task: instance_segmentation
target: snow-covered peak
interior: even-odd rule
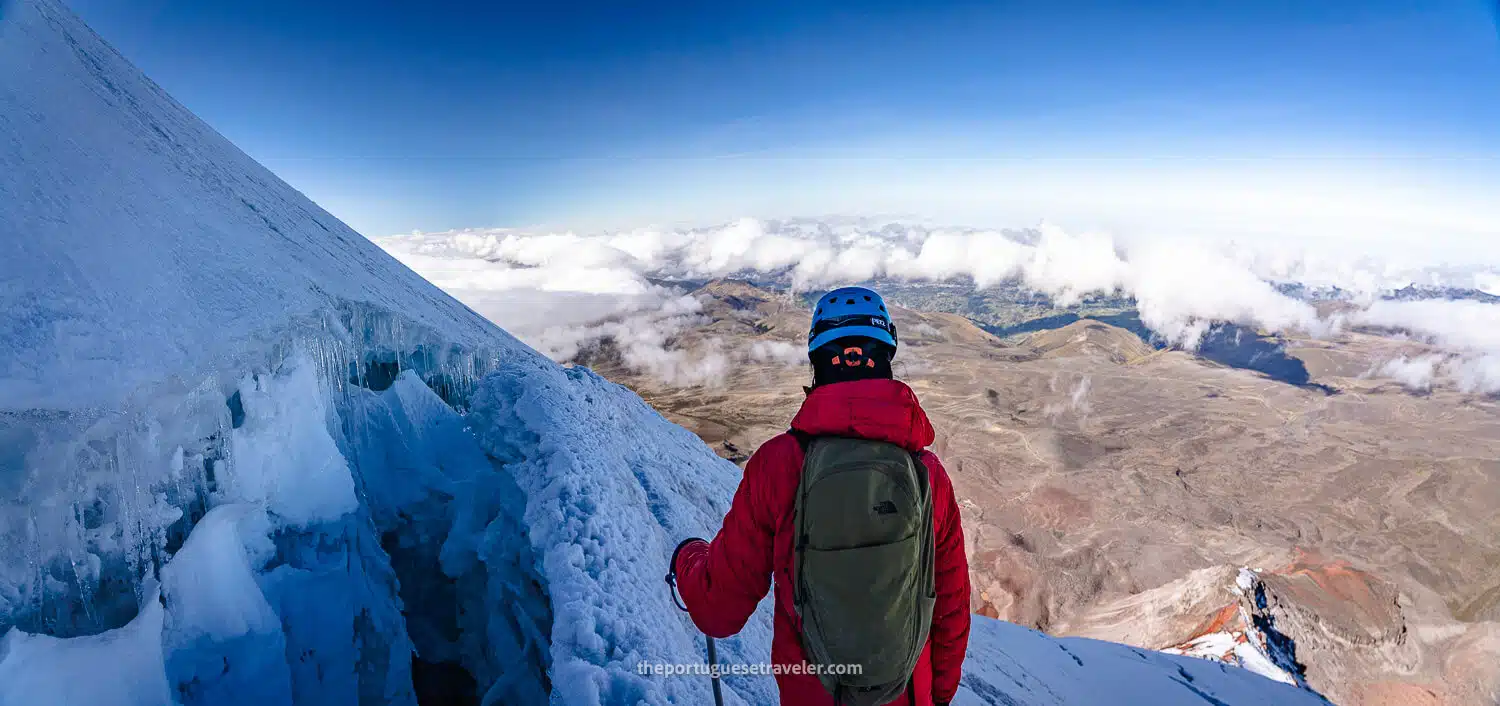
[[[211,365],[233,369],[271,354],[268,348],[304,327],[338,326],[363,308],[400,313],[399,332],[413,343],[438,340],[470,346],[506,337],[256,163],[152,83],[56,0],[17,0],[4,7],[0,30],[0,181],[0,327],[7,353],[0,360],[0,409],[39,408],[70,410],[118,406],[145,387],[202,373]]]
[[[282,542],[320,548],[324,539],[376,532],[360,515],[370,512],[356,451],[361,447],[363,417],[349,404],[409,368],[450,401],[460,401],[497,359],[544,359],[409,270],[257,164],[148,80],[57,0],[13,0],[0,6],[0,349],[0,557],[0,633],[13,627],[57,637],[102,634],[151,611],[145,589],[209,509],[246,501],[269,513]],[[400,621],[392,594],[381,609],[367,603],[350,607]],[[379,580],[360,574],[349,586]]]

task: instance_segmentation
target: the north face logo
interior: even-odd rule
[[[895,504],[891,500],[886,500],[877,504],[872,508],[874,513],[880,515],[888,515],[897,514],[899,511]]]

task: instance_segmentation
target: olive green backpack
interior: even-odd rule
[[[905,693],[929,633],[935,600],[932,501],[927,469],[916,455],[896,445],[877,441],[839,437],[813,437],[794,431],[804,451],[804,464],[795,504],[794,602],[802,624],[801,640],[808,662],[820,669],[819,678],[840,706],[876,706],[893,700]]]

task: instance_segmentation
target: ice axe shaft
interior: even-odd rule
[[[705,634],[708,663],[715,706],[723,706],[722,690],[717,658],[716,643],[714,638]],[[687,608],[679,598],[676,582],[675,563],[677,552],[674,551],[669,571],[665,577],[673,601],[681,611],[687,612]],[[679,549],[688,542],[685,542],[677,548]]]
[[[705,635],[707,646],[707,652],[713,693],[715,706],[723,706],[723,702],[720,677],[717,666],[718,665],[715,638]]]

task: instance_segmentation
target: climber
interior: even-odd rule
[[[711,638],[726,638],[740,631],[775,580],[772,658],[783,706],[944,706],[956,695],[969,635],[970,586],[960,518],[950,478],[929,446],[935,433],[911,388],[893,378],[891,366],[897,349],[897,330],[881,297],[867,288],[845,287],[823,295],[815,305],[808,346],[814,381],[789,431],[766,442],[750,458],[720,532],[712,542],[694,537],[679,544],[671,559],[668,580],[674,580],[695,626]]]

